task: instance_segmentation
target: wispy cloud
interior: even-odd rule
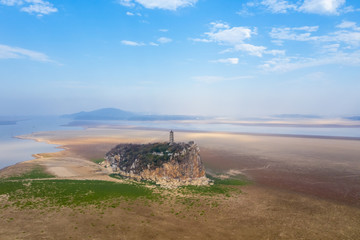
[[[238,64],[239,60],[239,58],[226,58],[224,59],[220,59],[211,61],[209,62],[219,63],[234,64]]]
[[[141,42],[138,42],[126,40],[122,40],[121,42],[123,45],[132,46],[144,46],[145,44]]]
[[[172,42],[172,39],[165,37],[161,37],[159,38],[158,38],[157,42],[158,40],[158,42],[163,44]]]
[[[341,43],[346,44],[352,46],[356,46],[360,45],[360,27],[357,26],[355,22],[349,22],[345,21],[335,27],[341,30],[338,30],[325,35],[320,35],[314,36],[313,33],[318,31],[319,27],[317,26],[290,27],[278,28],[272,28],[270,35],[273,39],[282,41],[286,40],[301,41],[307,41],[328,42]]]
[[[135,13],[127,11],[126,14],[128,16],[141,16],[143,15],[139,13]]]
[[[146,8],[151,9],[155,9],[172,10],[174,11],[178,9],[178,8],[187,7],[195,5],[198,0],[118,0],[117,2],[122,5],[128,7],[132,7],[136,6],[136,3],[141,5]]]
[[[152,46],[159,46],[159,44],[154,42],[150,42],[149,45]]]
[[[272,28],[270,35],[272,38],[280,40],[288,40],[305,41],[316,40],[319,38],[311,36],[312,32],[313,32],[317,31],[319,27],[317,26],[304,26],[302,27],[292,27],[276,28]]]
[[[26,49],[17,47],[13,47],[6,45],[4,45],[0,44],[0,59],[26,59],[43,62],[53,62],[46,54]]]
[[[211,76],[205,75],[207,76],[196,76],[192,77],[192,79],[198,82],[210,84],[210,83],[214,83],[218,82],[227,81],[237,80],[250,79],[254,77],[250,76],[237,76],[233,77],[215,76]]]
[[[287,13],[289,9],[290,10],[296,10],[297,8],[298,7],[294,4],[292,4],[285,0],[264,0],[259,3],[264,6],[270,11],[274,13]]]
[[[47,1],[41,0],[0,0],[0,4],[8,6],[15,6],[20,7],[20,11],[29,13],[30,14],[34,14],[40,17],[44,15],[46,15],[57,12],[59,10],[53,6],[53,4]]]
[[[349,53],[339,52],[321,57],[317,58],[306,58],[290,57],[274,58],[265,62],[264,64],[259,67],[264,70],[274,72],[276,71],[281,72],[287,72],[299,69],[315,67],[334,64],[343,66],[347,65],[354,66],[360,66],[360,50],[355,52]]]
[[[342,23],[337,25],[336,27],[338,28],[345,29],[354,29],[352,30],[360,31],[360,27],[357,26],[356,22],[347,21],[343,21]]]
[[[156,42],[149,42],[148,44],[143,42],[132,41],[128,40],[123,40],[120,42],[124,45],[131,46],[137,46],[135,47],[144,46],[160,46],[160,44],[164,44],[172,42],[172,39],[164,37],[159,37]]]
[[[243,15],[252,15],[250,8],[258,7],[262,8],[266,11],[277,14],[283,14],[292,11],[308,13],[324,15],[338,15],[342,13],[357,11],[351,6],[345,6],[346,0],[307,0],[297,1],[296,3],[286,0],[263,0],[261,1],[250,1],[242,5],[242,9],[238,10],[238,14]]]

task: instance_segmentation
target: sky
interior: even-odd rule
[[[280,114],[312,114],[328,116],[360,115],[360,2],[356,0],[98,0],[82,1],[60,0],[0,0],[0,115],[30,115],[63,114],[109,107],[144,113],[202,115],[240,117],[262,116]]]

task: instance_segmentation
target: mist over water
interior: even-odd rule
[[[214,123],[207,124],[201,123],[184,123],[173,121],[93,121],[90,120],[86,121],[76,121],[69,123],[72,126],[111,126],[118,126],[123,127],[134,126],[148,128],[152,128],[168,130],[182,130],[207,131],[237,133],[264,134],[272,134],[295,135],[317,136],[330,137],[343,137],[360,138],[360,127],[297,127],[275,126],[254,126],[234,124]]]

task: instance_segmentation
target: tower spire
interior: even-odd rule
[[[171,129],[169,139],[170,144],[173,144],[174,142],[174,133]]]

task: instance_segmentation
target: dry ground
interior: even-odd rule
[[[155,202],[148,205],[141,200],[121,203],[119,207],[100,210],[90,206],[75,210],[67,207],[31,210],[18,209],[13,207],[0,210],[0,239],[360,239],[360,208],[359,208],[360,141],[308,138],[239,135],[234,134],[176,132],[175,136],[178,141],[194,140],[200,145],[202,158],[209,171],[227,175],[241,173],[255,181],[251,185],[240,187],[242,194],[235,193],[230,197],[218,196],[210,199],[200,197],[200,205],[189,208],[186,204],[177,203],[175,198],[161,205]],[[27,171],[34,164],[44,165],[47,170],[61,178],[90,179],[107,179],[106,172],[97,165],[87,160],[100,157],[118,143],[127,142],[143,142],[167,140],[167,133],[147,130],[98,128],[81,131],[73,131],[38,133],[27,137],[60,145],[67,150],[51,154],[41,154],[38,159],[13,166],[1,171],[0,178]],[[217,202],[214,207],[210,202]]]

